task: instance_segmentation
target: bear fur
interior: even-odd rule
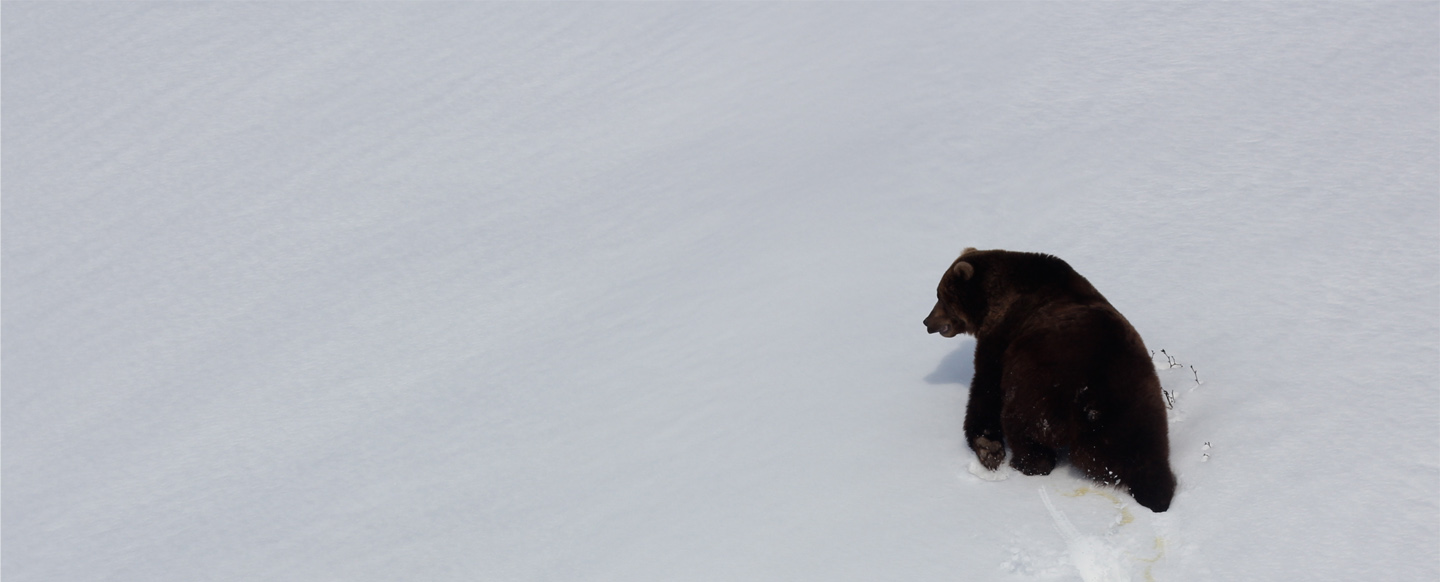
[[[1167,510],[1177,483],[1169,464],[1166,410],[1153,363],[1141,339],[1126,319],[1085,279],[1059,258],[1042,254],[968,248],[940,278],[937,304],[924,322],[928,331],[948,338],[963,333],[976,337],[974,369],[964,424],[966,441],[985,467],[995,471],[1011,449],[1010,465],[1026,475],[1047,475],[1056,465],[1058,451],[1068,449],[1070,462],[1093,480],[1126,488],[1138,503],[1158,513]]]

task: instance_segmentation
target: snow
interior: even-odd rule
[[[46,580],[1274,580],[1435,579],[1440,569],[1440,3],[549,4],[4,3],[3,18],[3,577],[13,582]],[[1180,488],[1170,512],[1157,515],[1063,466],[1047,477],[973,475],[960,430],[974,342],[923,333],[942,270],[966,246],[1055,253],[1088,277],[1157,349],[1163,385],[1177,396],[1169,427]]]

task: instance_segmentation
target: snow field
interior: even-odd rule
[[[3,12],[3,577],[12,580],[880,580],[1273,580],[1436,579],[1440,565],[1440,4],[1422,2],[1345,4],[412,4],[6,3]],[[1170,439],[1180,490],[1171,511],[1158,516],[1061,468],[1046,477],[977,478],[960,432],[974,340],[944,340],[922,332],[940,273],[964,246],[1056,253],[1092,281],[1144,336],[1186,366],[1158,370],[1175,397]]]

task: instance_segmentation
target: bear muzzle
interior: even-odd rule
[[[947,317],[938,304],[930,315],[923,322],[927,328],[928,333],[938,333],[944,337],[949,338],[953,337],[964,331],[963,325]]]
[[[949,323],[942,323],[938,325],[927,323],[927,332],[932,334],[937,333],[948,338],[953,337],[958,334],[954,330],[954,326]]]

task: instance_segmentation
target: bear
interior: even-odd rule
[[[1068,450],[1070,463],[1094,481],[1124,488],[1140,504],[1157,513],[1169,509],[1177,483],[1169,463],[1166,406],[1150,354],[1132,325],[1086,280],[1061,259],[1046,254],[967,248],[943,275],[937,289],[938,302],[924,322],[928,331],[949,338],[964,333],[975,337],[974,369],[963,426],[966,441],[986,469],[996,470],[1010,449],[1010,465],[1025,475],[1046,475],[1055,468],[1059,451]]]

